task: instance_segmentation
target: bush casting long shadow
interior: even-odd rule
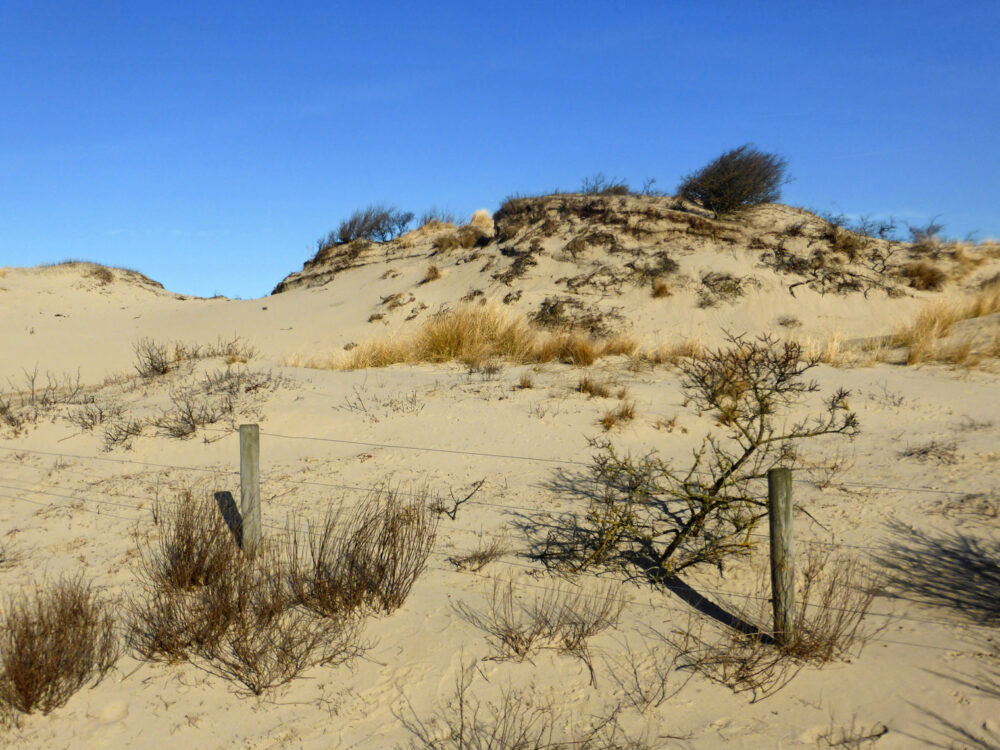
[[[970,536],[957,532],[939,532],[932,534],[901,523],[894,523],[890,527],[896,536],[888,552],[881,560],[886,569],[889,592],[903,598],[913,598],[930,605],[947,608],[978,624],[1000,627],[1000,542]]]
[[[829,397],[821,414],[780,429],[775,425],[777,414],[819,387],[802,376],[818,364],[818,358],[804,354],[801,345],[764,336],[754,339],[730,335],[727,346],[680,363],[682,388],[690,405],[715,417],[718,427],[708,434],[686,468],[678,468],[652,453],[637,458],[619,454],[611,442],[600,438],[591,443],[598,449],[591,466],[591,484],[584,489],[591,506],[578,528],[554,531],[543,559],[576,572],[594,565],[631,568],[657,582],[702,562],[722,566],[729,557],[750,552],[752,531],[767,512],[766,476],[769,468],[793,462],[796,442],[831,435],[853,437],[858,431],[857,416],[846,408],[848,393],[840,389]]]

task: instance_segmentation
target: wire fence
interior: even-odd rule
[[[0,499],[28,503],[43,507],[77,510],[133,523],[151,522],[155,520],[149,497],[123,493],[110,494],[91,487],[83,494],[55,485],[0,475]],[[0,458],[0,463],[20,470],[67,473],[87,479],[96,484],[107,481],[108,477],[57,466],[45,468],[25,464],[23,456],[36,456],[142,467],[152,469],[210,474],[220,478],[239,476],[239,471],[221,467],[206,467],[41,450],[0,443],[0,450],[7,451],[15,458]],[[380,449],[453,455],[467,458],[481,458],[589,468],[591,464],[585,461],[494,452],[352,440],[320,436],[292,435],[261,431],[262,436],[284,440],[301,440]],[[392,491],[400,495],[425,498],[442,504],[456,503],[487,507],[536,515],[552,513],[538,508],[478,499],[436,495],[427,491],[409,491],[399,488]],[[284,485],[304,486],[367,494],[385,489],[385,484],[363,485],[295,479],[270,471],[262,479]],[[923,493],[961,497],[970,496],[974,491],[915,486],[851,482],[833,482],[839,486],[890,492]],[[996,630],[996,625],[918,617],[894,613],[870,612],[870,616],[926,625]],[[796,539],[796,543],[854,550],[870,555],[884,555],[887,550],[877,547],[814,539]],[[767,596],[726,591],[699,586],[698,592],[722,598],[764,602],[771,599]],[[506,540],[507,532],[490,532],[457,526],[449,528],[449,534],[473,534],[481,540]],[[954,649],[883,638],[873,638],[884,643],[950,651]],[[437,560],[453,561],[474,550],[452,553],[433,551],[430,555]],[[275,533],[294,531],[295,525],[264,522],[263,527]],[[540,566],[507,559],[507,566],[538,572]],[[583,571],[575,575],[606,581],[602,574]],[[236,436],[236,431],[202,427],[207,431]],[[848,610],[827,605],[806,604],[843,613]],[[454,565],[450,568],[434,567],[438,572],[455,573],[460,569]],[[525,581],[524,586],[549,591],[547,586]],[[659,605],[634,601],[636,605],[658,610]],[[925,603],[893,595],[893,599],[920,604]],[[309,526],[305,533],[322,533],[322,529]],[[768,539],[768,534],[752,533],[753,538]],[[122,499],[138,500],[139,504],[122,502]],[[133,511],[131,515],[121,515],[120,510]]]

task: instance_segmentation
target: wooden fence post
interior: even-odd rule
[[[240,445],[241,537],[240,542],[245,554],[253,556],[256,552],[261,540],[261,521],[259,475],[259,426],[255,424],[245,424],[239,426]]]
[[[773,468],[768,471],[771,582],[774,623],[774,638],[781,645],[786,644],[793,636],[795,602],[794,579],[794,549],[792,529],[792,476],[789,468]]]

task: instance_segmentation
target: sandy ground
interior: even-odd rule
[[[401,610],[365,622],[366,655],[344,666],[311,669],[291,684],[256,698],[190,664],[148,664],[126,654],[100,686],[82,690],[48,716],[29,715],[0,736],[12,748],[118,748],[383,748],[410,745],[407,717],[427,719],[448,704],[462,669],[471,669],[471,695],[489,702],[514,689],[532,703],[557,706],[557,729],[580,728],[618,707],[621,727],[655,747],[726,748],[828,747],[841,731],[870,740],[843,747],[995,747],[1000,741],[1000,550],[997,425],[1000,421],[995,368],[820,367],[814,372],[822,391],[798,413],[815,411],[819,396],[845,386],[863,429],[856,440],[805,445],[804,465],[844,464],[832,477],[821,467],[796,473],[796,541],[802,551],[811,543],[831,544],[891,575],[867,620],[877,631],[858,656],[820,668],[806,666],[788,686],[759,702],[703,677],[668,668],[673,654],[658,634],[690,628],[695,610],[680,597],[639,582],[624,583],[628,603],[618,624],[590,640],[595,680],[582,660],[554,649],[540,650],[524,661],[500,660],[485,634],[462,611],[485,607],[495,581],[512,577],[525,597],[540,595],[558,580],[533,558],[543,525],[587,508],[578,487],[594,452],[587,439],[607,435],[621,448],[684,462],[713,423],[685,406],[676,370],[630,367],[626,358],[604,359],[586,371],[628,389],[637,418],[607,434],[597,421],[617,400],[591,398],[575,390],[582,370],[565,365],[511,366],[480,374],[458,365],[422,365],[353,372],[294,368],[283,364],[294,354],[328,352],[372,336],[368,307],[358,310],[348,292],[389,295],[400,282],[365,269],[354,278],[256,300],[192,299],[120,279],[104,286],[74,268],[7,269],[0,278],[1,378],[24,390],[25,371],[80,380],[99,403],[119,403],[129,414],[152,415],[169,408],[171,395],[203,375],[233,367],[270,375],[272,384],[241,405],[238,414],[181,440],[146,429],[125,445],[107,446],[100,429],[84,430],[65,419],[76,407],[55,405],[18,433],[0,432],[0,540],[6,553],[0,583],[5,595],[61,574],[83,573],[121,607],[135,591],[135,536],[151,534],[154,501],[167,501],[180,489],[238,491],[238,442],[233,426],[243,421],[260,423],[264,534],[321,517],[329,505],[350,507],[371,486],[387,481],[410,490],[426,484],[435,497],[463,497],[482,479],[482,486],[452,519],[443,517],[433,555]],[[212,358],[190,363],[161,378],[104,380],[133,370],[133,345],[141,337],[201,344],[241,336],[259,350],[245,365]],[[857,335],[885,334],[917,301],[817,296],[823,303],[796,312],[812,331],[835,328]],[[752,593],[766,559],[766,538],[757,554],[724,570],[699,569],[683,579],[708,599],[724,603]],[[789,301],[753,297],[703,314],[699,327],[745,324],[748,330],[765,330]],[[498,535],[506,539],[507,554],[476,573],[448,561]],[[654,338],[663,325],[646,294],[635,314],[643,339]],[[630,678],[649,688],[665,677],[665,700],[638,706]],[[572,584],[592,593],[616,576],[580,576]],[[407,271],[414,275],[427,265],[417,258]],[[534,388],[516,387],[527,372]]]

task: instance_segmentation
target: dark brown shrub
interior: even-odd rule
[[[336,244],[344,244],[360,239],[378,242],[388,241],[402,234],[414,217],[413,212],[405,212],[384,204],[372,204],[366,208],[358,210],[340,224],[336,234]],[[321,250],[333,244],[333,233],[318,241],[318,249]]]
[[[43,714],[65,704],[68,699],[88,682],[99,683],[113,667],[119,655],[119,644],[110,606],[99,598],[88,584],[78,578],[61,580],[48,587],[36,587],[33,595],[11,596],[3,612],[3,626],[0,632],[0,701],[23,713],[40,710]]]
[[[787,164],[784,158],[757,150],[749,143],[723,154],[698,171],[683,178],[677,192],[683,199],[697,203],[711,211],[717,216],[732,212],[742,207],[777,201],[780,197],[780,187],[789,180],[786,176]]]
[[[435,541],[438,518],[427,506],[425,493],[421,492],[409,500],[402,500],[396,491],[381,488],[368,495],[341,524],[339,514],[329,514],[318,526],[310,525],[304,544],[295,532],[290,534],[291,587],[296,600],[309,609],[329,617],[342,617],[358,609],[369,609],[389,613],[402,605],[423,569]]]
[[[909,281],[910,286],[916,289],[928,291],[940,289],[948,277],[937,265],[925,260],[908,263],[903,269],[903,274]]]
[[[438,252],[446,252],[458,248],[460,244],[456,233],[438,235],[433,241],[432,246]]]

